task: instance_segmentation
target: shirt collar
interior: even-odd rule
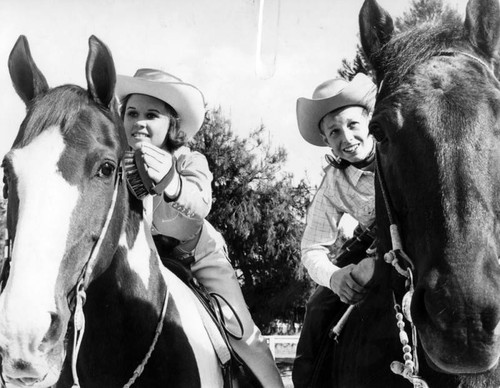
[[[348,179],[355,185],[357,185],[359,180],[363,175],[367,175],[369,176],[375,174],[372,172],[359,169],[353,166],[349,166],[344,170],[343,170]]]

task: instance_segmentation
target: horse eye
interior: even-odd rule
[[[380,125],[372,122],[369,126],[369,132],[373,135],[377,142],[380,142],[385,139],[385,134]]]
[[[98,173],[97,171],[97,176],[102,177],[107,177],[111,176],[114,172],[115,171],[115,167],[112,163],[108,162],[104,162],[99,168]]]

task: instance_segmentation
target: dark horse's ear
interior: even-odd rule
[[[10,54],[8,61],[8,65],[9,71],[14,88],[26,105],[34,98],[40,94],[45,93],[49,88],[46,79],[36,65],[31,55],[27,38],[21,34],[16,42]]]
[[[109,108],[113,99],[116,80],[116,76],[114,64],[111,53],[105,44],[96,37],[92,35],[89,39],[89,52],[86,64],[86,75],[89,95],[95,102],[104,107]]]
[[[386,44],[390,39],[393,33],[394,29],[393,21],[390,15],[374,0],[365,0],[359,15],[359,21],[361,44],[365,54],[371,64],[375,70],[377,75],[377,80],[380,81],[383,76],[380,60],[376,54],[384,44]]]
[[[498,0],[469,0],[466,10],[466,17],[464,25],[465,34],[472,46],[487,58],[491,60],[498,54],[500,35],[500,8]]]

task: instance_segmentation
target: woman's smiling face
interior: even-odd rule
[[[373,147],[373,138],[369,133],[369,126],[370,117],[365,108],[358,106],[348,106],[348,107],[326,114],[320,122],[320,128],[323,139],[328,146],[332,148],[333,153],[337,156],[352,163],[360,162],[368,157]]]
[[[132,94],[127,101],[124,113],[123,121],[128,143],[132,148],[136,149],[141,142],[148,142],[158,147],[162,148],[170,126],[170,122],[171,118],[167,109],[166,103],[154,97],[140,94]]]

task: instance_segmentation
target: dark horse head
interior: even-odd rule
[[[5,182],[4,193],[8,198],[7,225],[12,245],[9,274],[0,298],[0,333],[1,377],[11,386],[43,388],[71,386],[76,374],[71,367],[72,356],[84,387],[123,387],[145,359],[147,363],[134,387],[175,387],[220,386],[222,379],[215,352],[201,320],[194,296],[184,284],[161,265],[144,220],[142,203],[130,194],[121,179],[120,166],[127,144],[114,100],[115,72],[112,56],[106,46],[95,37],[89,39],[90,48],[86,65],[87,90],[75,85],[66,85],[50,88],[32,59],[26,37],[20,37],[12,50],[9,60],[9,69],[15,89],[27,106],[27,113],[12,147],[3,160]],[[81,319],[73,319],[76,295],[81,296],[79,284],[86,290],[85,315],[87,319],[79,353],[72,350],[76,342],[72,336]],[[151,346],[159,323],[163,321],[163,329],[153,350]]]
[[[378,155],[381,176],[385,182],[387,205],[378,186],[376,210],[382,253],[391,249],[388,211],[399,226],[404,250],[414,263],[415,291],[411,306],[411,314],[428,362],[435,370],[456,375],[472,375],[497,373],[500,355],[500,85],[496,76],[500,30],[500,13],[498,0],[469,0],[464,24],[429,23],[395,35],[391,16],[373,0],[366,0],[360,12],[361,44],[374,69],[379,90],[370,129],[378,141]]]

